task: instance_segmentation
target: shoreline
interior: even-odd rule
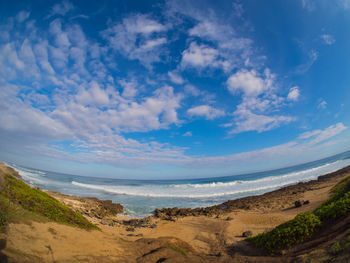
[[[131,218],[117,213],[121,207],[108,201],[91,198],[71,196],[55,192],[48,192],[54,197],[74,210],[83,212],[84,217],[99,227],[99,231],[94,230],[89,231],[53,222],[12,223],[9,226],[7,237],[7,247],[3,250],[6,255],[15,259],[20,256],[27,255],[30,260],[21,262],[53,262],[49,256],[51,252],[57,262],[125,262],[163,262],[158,260],[166,258],[168,262],[259,262],[256,257],[251,256],[252,249],[245,240],[244,233],[249,233],[255,235],[273,229],[278,225],[294,218],[297,214],[308,211],[312,211],[322,203],[329,198],[329,190],[346,176],[350,175],[350,165],[337,171],[320,176],[315,180],[299,183],[260,195],[246,197],[234,200],[230,200],[218,205],[202,208],[189,209],[167,208],[160,209],[155,215],[143,218]],[[265,261],[261,262],[281,262],[279,257],[265,257],[259,254]],[[301,206],[295,206],[295,201],[301,201]]]
[[[76,210],[89,217],[93,217],[93,213],[90,212],[94,205],[99,209],[108,210],[110,202],[114,205],[114,209],[119,210],[118,214],[112,213],[115,216],[121,217],[132,220],[142,220],[151,217],[172,221],[177,218],[189,216],[218,216],[227,214],[236,210],[244,210],[270,212],[274,210],[289,209],[295,205],[294,202],[303,199],[303,193],[314,189],[328,182],[339,179],[345,173],[350,173],[350,165],[333,172],[329,173],[320,176],[316,179],[304,182],[300,182],[279,188],[262,194],[243,197],[226,201],[222,203],[206,207],[188,208],[167,207],[161,208],[157,208],[151,212],[149,216],[139,217],[135,217],[128,215],[122,211],[123,205],[119,203],[115,203],[110,200],[102,200],[95,197],[84,197],[73,195],[64,194],[59,192],[43,190],[47,193]],[[101,214],[97,213],[95,218],[100,219]]]

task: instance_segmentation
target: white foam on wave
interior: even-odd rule
[[[319,176],[327,173],[335,171],[350,164],[350,159],[346,160],[342,160],[297,172],[290,173],[278,176],[271,176],[255,180],[247,181],[219,182],[204,184],[194,184],[164,185],[146,184],[137,186],[119,185],[112,186],[108,185],[95,185],[82,183],[73,181],[72,184],[76,186],[91,189],[98,190],[113,194],[150,197],[177,198],[205,198],[239,194],[243,193],[265,191],[274,189],[300,182],[315,179]]]

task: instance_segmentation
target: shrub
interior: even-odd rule
[[[302,242],[311,236],[314,231],[317,227],[321,225],[321,220],[311,212],[305,212],[297,215],[294,219],[280,225],[271,231],[269,232],[260,234],[254,237],[248,238],[251,243],[258,247],[264,248],[267,252],[272,253],[276,251],[281,249],[285,249]]]
[[[75,212],[52,197],[39,189],[33,188],[18,179],[17,179],[10,175],[7,175],[1,195],[1,199],[2,197],[8,198],[12,202],[18,204],[25,209],[44,216],[51,220],[55,221],[59,223],[63,223],[75,226],[86,229],[97,229],[97,226],[93,225],[87,220],[79,213]]]
[[[331,202],[326,202],[317,208],[314,212],[315,215],[319,217],[322,221],[332,220],[336,219],[345,215],[349,212],[350,208],[350,192],[349,192],[340,197],[338,197],[338,199]]]

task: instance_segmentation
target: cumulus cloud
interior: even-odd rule
[[[254,70],[241,70],[230,76],[227,81],[227,89],[234,95],[242,95],[242,102],[237,107],[233,114],[234,118],[234,123],[231,125],[226,124],[226,127],[230,127],[234,126],[229,133],[233,134],[250,131],[264,132],[278,127],[282,124],[285,124],[295,120],[293,117],[273,114],[270,114],[282,105],[285,98],[276,95],[276,88],[274,87],[275,75],[271,73],[269,69],[265,69],[264,74],[259,74]],[[294,87],[294,91],[291,90],[292,94],[288,94],[287,99],[296,99],[299,95],[299,90]]]
[[[202,105],[198,106],[188,109],[187,112],[190,116],[200,116],[204,117],[209,120],[215,119],[215,118],[224,116],[225,115],[224,111],[211,107],[213,106],[205,105]]]
[[[189,48],[182,52],[182,55],[181,66],[185,68],[188,67],[200,68],[211,67],[216,67],[220,66],[221,63],[218,57],[219,53],[217,50],[206,45],[198,45],[196,42],[192,42],[189,47]]]
[[[291,88],[288,94],[287,99],[291,101],[296,101],[298,100],[300,95],[300,91],[298,86],[295,86]]]
[[[231,93],[235,94],[239,91],[243,92],[245,96],[255,96],[259,95],[265,91],[270,88],[271,83],[271,79],[269,75],[264,79],[259,76],[255,70],[248,71],[246,70],[241,70],[236,73],[232,75],[231,75],[227,81],[228,88]]]

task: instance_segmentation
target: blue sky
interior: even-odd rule
[[[306,0],[270,1],[13,1],[1,0],[0,8],[0,160],[43,169],[92,176],[106,176],[120,178],[164,179],[219,176],[278,168],[314,160],[349,150],[350,50],[350,2],[346,0],[318,1]]]

